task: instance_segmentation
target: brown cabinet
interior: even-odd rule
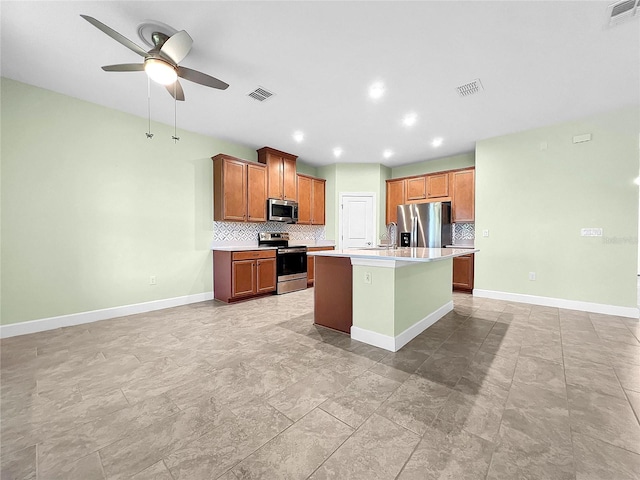
[[[406,203],[406,201],[410,201],[423,200],[427,198],[427,177],[424,176],[408,178],[405,181],[405,187],[406,195],[403,203]]]
[[[474,203],[475,199],[474,180],[474,168],[469,169],[448,171],[418,176],[398,178],[386,181],[386,223],[397,222],[397,205],[441,201],[452,201],[453,222],[474,222]]]
[[[393,222],[397,222],[397,206],[405,203],[405,183],[404,179],[398,179],[394,180],[386,180],[387,187],[386,206],[386,223]]]
[[[276,291],[276,250],[260,250],[235,252],[214,250],[214,297],[220,301],[229,302]]]
[[[314,285],[315,269],[315,257],[311,256],[307,256],[307,275],[308,285]],[[308,247],[308,252],[319,251],[334,250],[334,247]]]
[[[267,176],[267,168],[260,164],[239,159],[224,154],[220,154],[213,157],[214,167],[214,221],[266,222]]]
[[[475,222],[475,216],[474,206],[475,202],[475,169],[469,169],[471,170],[455,171],[451,173],[451,178],[453,194],[452,209],[452,220],[454,223],[459,222]]]
[[[326,180],[317,178],[301,174],[297,174],[298,206],[298,224],[317,225],[325,225],[325,186]]]
[[[432,198],[449,197],[449,173],[443,173],[441,174],[431,174],[426,176],[427,190],[427,198]]]
[[[275,198],[285,200],[297,201],[296,156],[267,147],[263,147],[257,151],[259,162],[266,165],[268,178],[267,185],[268,198]]]
[[[453,289],[463,291],[470,292],[473,290],[474,274],[474,254],[470,254],[453,258]]]

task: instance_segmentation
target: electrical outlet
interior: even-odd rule
[[[372,282],[372,274],[369,272],[365,272],[364,277],[364,283],[367,284],[371,284]]]
[[[536,279],[536,273],[534,272],[529,272],[529,280],[531,281],[535,281]]]
[[[156,277],[157,276],[153,275],[151,277],[150,275],[149,284],[152,285],[156,285]]]
[[[485,237],[489,237],[489,231],[488,229],[484,229],[482,232],[482,236]]]

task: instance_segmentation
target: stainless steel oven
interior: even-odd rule
[[[259,246],[273,246],[277,247],[276,257],[277,267],[277,288],[276,293],[280,294],[305,289],[307,288],[307,248],[303,246],[289,246],[289,234],[285,232],[261,232],[259,235]]]

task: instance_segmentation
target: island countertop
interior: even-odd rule
[[[312,252],[308,252],[307,256],[317,256],[348,257],[352,259],[365,259],[387,261],[416,262],[429,262],[448,259],[460,256],[468,255],[479,251],[478,249],[464,248],[418,248],[404,247],[393,249],[382,248],[346,249]]]

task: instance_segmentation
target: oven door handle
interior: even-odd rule
[[[292,253],[306,253],[307,251],[306,247],[302,248],[290,248],[278,249],[277,253],[279,254]]]

